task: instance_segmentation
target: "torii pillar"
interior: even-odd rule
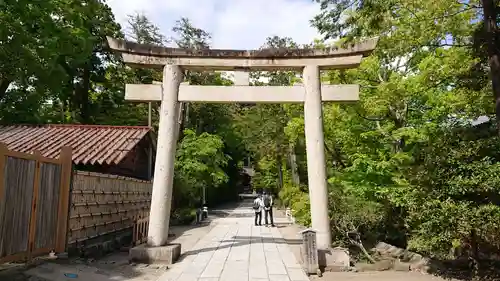
[[[331,242],[331,232],[328,205],[328,189],[326,175],[325,148],[324,141],[322,108],[320,74],[319,67],[315,65],[306,65],[303,71],[303,81],[305,89],[304,118],[308,179],[309,193],[311,209],[311,218],[312,226],[317,232],[317,243],[318,249],[329,249]]]
[[[312,226],[317,232],[317,245],[319,250],[329,250],[331,242],[331,233],[328,206],[328,193],[323,132],[322,101],[347,102],[356,102],[359,98],[359,85],[320,85],[320,70],[355,68],[360,64],[363,57],[369,55],[376,46],[377,39],[373,39],[345,48],[317,49],[271,49],[250,51],[232,50],[191,50],[145,45],[108,38],[109,47],[113,50],[121,53],[125,63],[146,67],[163,68],[163,85],[126,85],[126,99],[140,102],[161,101],[160,122],[148,237],[148,245],[152,247],[160,247],[167,244],[170,210],[173,185],[176,142],[175,133],[178,128],[177,116],[180,102],[245,103],[304,103],[305,128],[309,188],[312,222]],[[183,70],[260,71],[291,70],[302,71],[304,86],[248,86],[248,73],[237,75],[235,86],[198,86],[181,84]]]

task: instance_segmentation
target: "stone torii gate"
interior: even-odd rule
[[[320,85],[320,70],[356,68],[361,62],[362,58],[371,54],[377,43],[377,39],[368,40],[348,48],[312,49],[271,49],[246,51],[238,50],[218,50],[214,49],[198,50],[160,47],[140,44],[108,38],[109,47],[122,55],[124,62],[130,65],[152,68],[163,68],[163,78],[162,85],[126,85],[126,100],[146,102],[161,101],[160,117],[156,158],[148,234],[148,246],[159,247],[167,244],[174,173],[174,164],[178,127],[179,102],[236,103],[304,103],[305,128],[309,191],[312,221],[312,226],[317,232],[317,249],[329,249],[331,241],[330,224],[328,213],[328,192],[326,178],[322,110],[322,101],[343,102],[356,102],[359,98],[359,85]],[[248,86],[248,71],[273,71],[275,70],[294,70],[303,73],[303,86]],[[197,70],[236,71],[236,86],[198,86],[181,84],[184,70]]]

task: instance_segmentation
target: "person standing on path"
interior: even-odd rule
[[[265,225],[268,226],[268,221],[269,223],[268,216],[270,217],[270,222],[272,227],[275,227],[273,217],[273,210],[272,205],[273,207],[273,199],[270,193],[264,192],[263,200],[264,206]]]
[[[255,214],[255,226],[261,226],[262,224],[262,212],[263,202],[260,196],[261,195],[257,195],[253,203],[253,207]]]

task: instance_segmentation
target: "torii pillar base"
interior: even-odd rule
[[[160,264],[169,265],[173,264],[177,261],[180,256],[181,252],[181,244],[171,244],[166,246],[154,247],[150,247],[146,245],[140,245],[130,249],[129,252],[129,260],[130,262],[150,264]]]

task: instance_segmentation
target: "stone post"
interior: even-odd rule
[[[317,231],[317,245],[318,249],[323,250],[330,248],[331,238],[330,226],[328,210],[328,192],[326,178],[326,173],[325,152],[323,131],[322,108],[320,73],[318,66],[312,65],[307,65],[303,71],[303,81],[305,89],[305,94],[304,113],[307,159],[308,181],[311,210],[312,228]]]
[[[237,86],[248,86],[249,84],[249,72],[247,71],[238,71],[238,70],[234,72],[234,85]]]
[[[179,87],[183,77],[183,73],[180,67],[176,65],[165,65],[163,72],[163,80],[159,127],[156,157],[149,223],[147,246],[156,247],[167,245],[172,194],[174,174],[174,163],[175,157],[178,126],[178,120],[179,104],[178,99]]]

